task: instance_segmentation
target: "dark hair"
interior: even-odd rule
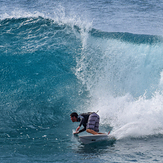
[[[77,119],[78,115],[76,112],[74,112],[69,115],[72,117],[74,117],[74,115]]]

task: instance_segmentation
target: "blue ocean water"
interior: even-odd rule
[[[14,162],[101,162],[163,162],[163,157],[163,85],[163,3],[161,0],[157,1],[115,0],[95,1],[68,1],[64,0],[58,1],[51,0],[47,1],[13,0],[0,0],[0,112],[0,162],[5,163]],[[80,113],[91,111],[98,111],[101,118],[100,129],[101,132],[107,132],[111,129],[111,135],[116,136],[116,141],[109,141],[85,145],[81,144],[76,137],[73,136],[72,131],[79,124],[71,122],[69,114],[74,111]]]

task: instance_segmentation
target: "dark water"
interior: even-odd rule
[[[16,1],[0,1],[0,97],[0,162],[118,162],[162,162],[163,158],[162,144],[163,132],[163,96],[162,92],[163,84],[163,43],[162,30],[163,2],[147,1],[93,1],[89,2],[85,1],[47,1]],[[78,124],[72,123],[69,116],[71,112],[76,111],[80,113],[88,111],[98,111],[101,118],[100,128],[101,132],[107,132],[112,129],[111,135],[116,136],[116,141],[108,141],[87,145],[82,145],[72,134],[72,129],[76,128]]]

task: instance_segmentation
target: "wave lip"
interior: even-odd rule
[[[150,35],[140,34],[136,34],[125,32],[104,32],[94,29],[93,28],[90,32],[90,33],[92,36],[101,38],[106,39],[118,39],[118,40],[127,42],[137,44],[150,44],[161,43],[163,42],[163,38],[160,36]]]

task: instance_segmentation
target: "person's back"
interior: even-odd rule
[[[83,113],[78,116],[78,122],[80,122],[80,127],[81,125],[86,126],[86,125],[88,121],[89,117],[93,112],[89,112],[87,113]]]

